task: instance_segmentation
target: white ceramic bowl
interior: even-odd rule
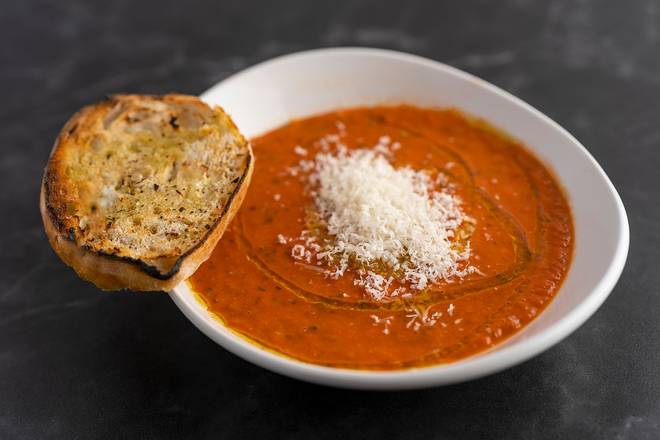
[[[602,169],[588,152],[575,138],[546,116],[508,93],[471,75],[437,62],[407,54],[375,49],[340,48],[316,50],[284,56],[256,65],[221,82],[201,95],[208,103],[220,105],[229,112],[240,129],[248,137],[259,135],[283,124],[292,119],[350,106],[395,103],[410,103],[418,106],[455,107],[487,120],[519,139],[538,155],[558,176],[568,195],[574,216],[576,245],[573,262],[564,284],[553,301],[540,316],[512,338],[489,351],[454,363],[424,368],[385,372],[362,371],[324,367],[293,360],[265,351],[233,333],[214,319],[196,299],[184,282],[170,294],[175,303],[202,332],[231,352],[261,367],[295,378],[316,383],[349,388],[372,389],[411,389],[460,382],[494,373],[522,362],[544,351],[567,336],[587,320],[605,300],[615,285],[623,269],[629,245],[629,230],[625,210],[615,189]]]

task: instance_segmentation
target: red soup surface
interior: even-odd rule
[[[209,260],[204,263],[188,282],[208,309],[234,331],[265,348],[305,362],[334,367],[376,370],[393,370],[452,362],[491,348],[522,329],[548,305],[558,291],[570,265],[573,246],[573,229],[570,208],[554,176],[523,146],[482,122],[465,116],[455,110],[423,109],[405,105],[341,110],[292,122],[251,141],[256,159],[253,179],[244,203]],[[382,144],[383,139],[397,148],[387,158],[395,168],[408,167],[446,176],[462,202],[462,210],[475,222],[470,237],[469,264],[478,269],[461,277],[429,284],[422,290],[408,289],[408,294],[377,301],[354,282],[358,272],[351,269],[337,279],[320,267],[292,257],[292,245],[286,237],[299,237],[310,231],[309,219],[315,205],[309,182],[296,171],[319,152],[330,151],[340,143],[350,150]]]

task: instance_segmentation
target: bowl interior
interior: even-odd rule
[[[608,178],[587,151],[568,133],[544,115],[505,92],[475,77],[439,63],[409,55],[373,49],[327,49],[285,56],[253,67],[218,84],[202,95],[208,103],[220,105],[231,114],[236,124],[247,137],[259,135],[292,119],[345,107],[364,105],[407,103],[419,106],[440,107],[455,107],[486,120],[520,140],[556,174],[565,190],[574,214],[576,244],[573,262],[567,278],[555,299],[539,317],[515,336],[492,350],[453,364],[399,372],[377,373],[323,368],[285,359],[255,348],[223,327],[203,310],[185,285],[178,286],[172,294],[175,301],[197,326],[223,346],[255,363],[291,376],[332,385],[368,388],[406,388],[460,381],[479,376],[516,364],[548,348],[578,327],[600,306],[616,283],[624,265],[628,246],[628,225],[623,205]]]

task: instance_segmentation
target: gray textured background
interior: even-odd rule
[[[103,1],[4,1],[0,13],[0,147],[0,438],[121,438],[242,437],[329,438],[660,439],[660,324],[658,319],[660,272],[660,208],[658,201],[660,157],[660,2],[652,0],[618,1],[482,1],[478,2],[356,1],[341,4],[294,0],[271,2],[167,2]],[[323,388],[280,377],[246,363],[216,346],[193,327],[165,295],[101,294],[60,263],[45,241],[37,208],[38,184],[53,140],[66,119],[81,106],[115,92],[184,92],[197,94],[232,73],[270,57],[302,49],[341,45],[360,45],[390,48],[427,56],[467,70],[519,96],[563,125],[587,146],[619,189],[630,218],[632,239],[628,264],[614,294],[587,324],[563,342],[537,358],[506,372],[465,384],[417,392],[393,393],[350,392]]]

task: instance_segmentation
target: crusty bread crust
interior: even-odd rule
[[[82,278],[90,281],[103,290],[114,290],[127,289],[139,291],[166,291],[171,289],[194,273],[199,266],[208,258],[230,222],[240,207],[250,183],[254,162],[252,151],[249,143],[245,142],[247,157],[239,179],[224,206],[218,206],[222,211],[203,238],[180,255],[165,255],[160,258],[144,260],[101,251],[84,244],[77,244],[76,230],[68,225],[65,213],[62,212],[61,193],[53,195],[51,189],[56,180],[60,178],[63,167],[60,151],[62,145],[69,146],[72,141],[71,136],[77,131],[84,131],[90,120],[96,117],[97,112],[107,113],[107,102],[94,106],[86,107],[72,117],[65,125],[56,141],[48,164],[45,171],[40,193],[40,210],[47,237],[58,256]],[[157,99],[174,100],[184,100],[195,105],[206,105],[194,97],[183,95],[166,95]],[[140,95],[127,95],[131,100],[140,99]],[[230,119],[232,130],[238,131]]]

